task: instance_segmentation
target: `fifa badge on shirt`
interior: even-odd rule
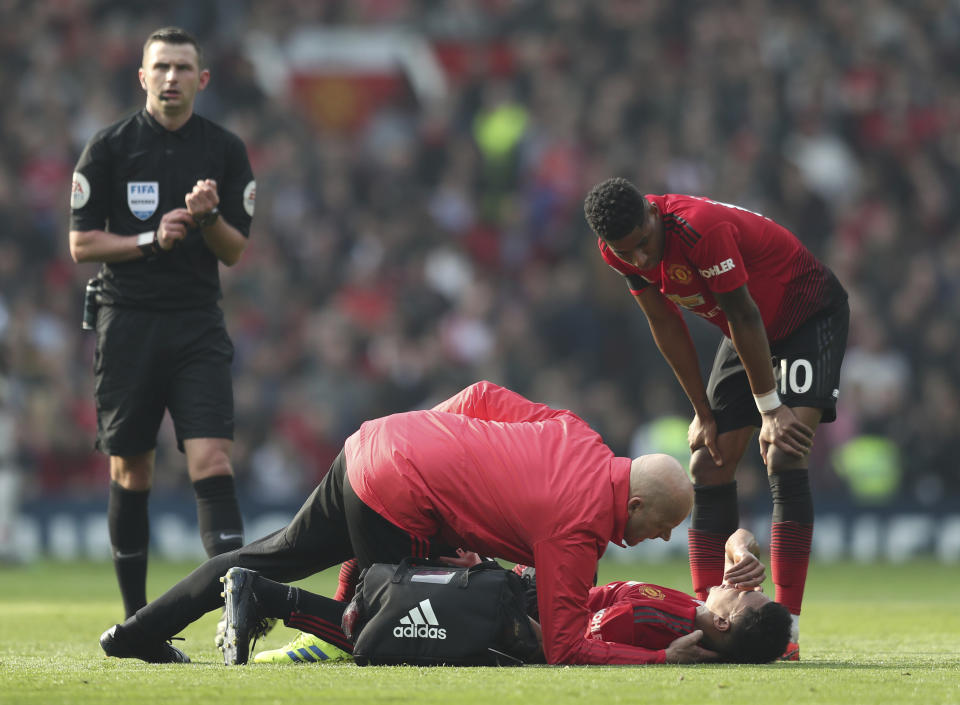
[[[146,220],[152,216],[157,209],[159,202],[159,193],[158,182],[128,182],[127,187],[127,202],[131,212],[140,220]]]

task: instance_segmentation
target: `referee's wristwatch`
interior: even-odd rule
[[[198,228],[203,229],[214,225],[220,217],[220,213],[218,207],[214,207],[213,209],[199,216],[195,216],[194,220]]]
[[[148,231],[137,235],[137,244],[138,248],[142,254],[144,259],[151,260],[157,257],[162,251],[159,245],[157,237],[157,231]]]

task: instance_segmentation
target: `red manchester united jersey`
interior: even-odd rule
[[[846,293],[832,272],[814,257],[790,231],[768,218],[740,207],[686,195],[667,194],[645,196],[660,211],[664,228],[664,251],[661,263],[654,269],[642,270],[620,259],[603,240],[597,241],[604,260],[628,279],[631,293],[638,294],[652,283],[673,303],[717,325],[729,337],[728,323],[713,294],[731,291],[745,284],[761,313],[769,340],[775,341],[786,337],[813,314],[846,297]]]
[[[588,600],[588,609],[592,612],[585,635],[589,639],[627,644],[653,650],[665,649],[678,637],[689,634],[696,629],[694,621],[697,607],[701,602],[682,592],[652,584],[632,581],[618,582],[591,589]]]

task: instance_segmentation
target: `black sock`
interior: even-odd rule
[[[303,590],[299,590],[298,601],[295,611],[301,614],[316,616],[339,627],[343,618],[343,613],[349,603],[337,601],[330,598]]]
[[[814,523],[814,512],[808,470],[803,468],[771,473],[768,477],[773,503],[772,521],[776,523],[783,522],[794,522],[801,524],[809,525]]]
[[[695,502],[691,522],[691,526],[694,530],[728,536],[739,528],[739,516],[736,481],[719,485],[695,485]]]
[[[258,615],[262,617],[270,617],[282,619],[287,617],[293,612],[297,611],[301,595],[304,591],[292,586],[270,580],[257,574],[253,583],[253,591],[256,597]]]
[[[306,614],[339,625],[348,602],[339,601],[307,591],[303,589],[270,580],[258,574],[253,584],[253,590],[257,600],[257,611],[259,616],[279,618],[286,620],[293,614]]]
[[[148,502],[149,490],[138,491],[125,489],[111,480],[108,504],[108,527],[115,569],[126,615],[129,617],[146,604],[146,582],[149,536]]]
[[[193,482],[193,486],[196,497],[198,521],[202,542],[209,558],[239,548],[243,545],[243,523],[238,504],[233,475],[217,475]]]

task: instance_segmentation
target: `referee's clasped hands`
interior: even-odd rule
[[[216,181],[210,179],[198,180],[192,191],[185,196],[186,207],[174,209],[163,215],[157,230],[157,243],[162,250],[169,251],[176,245],[177,241],[185,239],[188,229],[196,227],[195,217],[206,213],[218,206],[219,200]]]
[[[165,251],[170,251],[178,241],[186,237],[187,230],[195,225],[192,217],[186,208],[178,208],[165,213],[162,217],[157,230],[157,242],[160,248]]]
[[[185,198],[186,207],[190,214],[195,217],[203,215],[209,212],[219,205],[219,199],[216,181],[211,179],[204,179],[197,181],[191,193],[187,194]]]

